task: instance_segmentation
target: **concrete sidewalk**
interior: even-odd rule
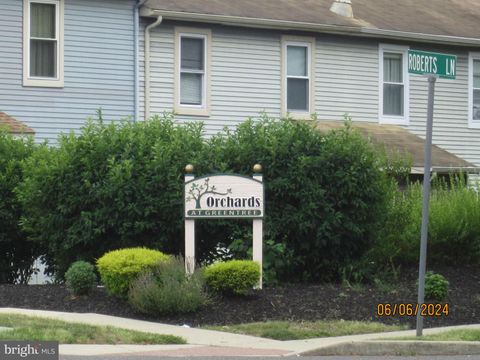
[[[168,334],[183,337],[189,345],[154,345],[150,346],[128,345],[60,345],[60,351],[61,355],[95,355],[118,354],[153,356],[226,356],[243,355],[256,356],[319,355],[336,355],[342,353],[362,353],[366,355],[394,349],[396,353],[414,348],[418,341],[402,342],[404,345],[394,345],[401,343],[387,340],[396,337],[415,336],[415,330],[400,331],[387,333],[357,335],[328,338],[320,338],[304,340],[282,341],[216,331],[178,326],[90,313],[69,313],[11,308],[0,308],[0,314],[9,313],[27,315],[95,325],[111,326],[127,329],[160,334]],[[454,346],[453,342],[433,344],[433,349],[421,344],[417,347],[427,348],[434,353],[440,353],[448,348],[455,348],[455,354],[463,354],[462,350],[468,351],[465,354],[480,354],[480,343],[460,343]],[[427,329],[423,332],[427,335],[461,328],[480,329],[480,325],[466,325],[431,329]]]

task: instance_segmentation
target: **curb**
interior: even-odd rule
[[[434,355],[480,355],[480,342],[470,341],[410,341],[402,340],[394,341],[372,340],[370,341],[351,341],[323,347],[313,350],[298,353],[298,355],[305,356],[349,356],[353,355],[362,356],[411,356]]]

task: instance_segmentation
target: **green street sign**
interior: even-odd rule
[[[456,72],[457,56],[445,54],[421,51],[413,50],[408,50],[408,72],[412,74],[428,75],[432,75],[447,79],[456,79]]]

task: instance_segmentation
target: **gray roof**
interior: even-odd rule
[[[412,173],[423,173],[425,141],[418,136],[399,126],[391,125],[381,125],[377,123],[363,122],[351,122],[352,128],[356,129],[375,144],[380,145],[385,148],[387,154],[396,155],[404,155],[412,159]],[[447,173],[451,171],[462,171],[468,173],[478,172],[479,168],[472,164],[441,148],[432,144],[432,168],[439,173]],[[318,121],[317,128],[321,131],[337,130],[344,127],[344,122],[338,121]]]
[[[480,44],[480,0],[352,0],[354,18],[350,19],[334,14],[329,10],[334,0],[169,0],[146,0],[143,15],[149,15],[145,10],[152,9],[168,18],[201,21],[203,16],[206,21],[218,18],[218,22],[239,24],[241,18],[243,23],[251,26],[255,24],[265,27],[288,27],[289,23],[292,29],[298,28],[315,31],[348,32],[359,35],[384,37],[380,34],[389,34],[393,37],[403,37],[399,34],[416,34],[412,38],[423,38],[427,41],[436,42],[443,38],[451,38],[451,43],[455,39],[461,43]]]

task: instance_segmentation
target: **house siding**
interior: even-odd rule
[[[389,42],[383,40],[352,38],[341,36],[316,34],[315,57],[315,112],[319,120],[341,120],[346,112],[355,121],[379,122],[379,44],[406,45],[415,49],[450,53],[458,55],[457,80],[438,79],[436,90],[433,143],[480,167],[480,129],[468,129],[468,51],[460,48]],[[211,115],[207,117],[179,115],[175,118],[181,122],[199,120],[204,122],[207,135],[216,133],[226,126],[232,127],[251,116],[256,117],[262,110],[274,117],[280,117],[281,101],[281,35],[293,35],[286,32],[200,24],[190,25],[198,28],[205,27],[212,30],[211,99]],[[151,114],[173,110],[174,76],[174,23],[167,22],[152,31],[152,65]],[[419,136],[424,137],[425,133],[428,85],[425,77],[409,74],[410,88],[410,109],[408,129]]]
[[[64,88],[22,87],[23,31],[23,0],[0,0],[0,26],[2,55],[0,59],[0,110],[5,112],[23,122],[35,130],[37,142],[48,140],[53,144],[61,132],[76,131],[84,124],[87,117],[95,115],[97,109],[102,108],[106,120],[120,119],[133,115],[133,4],[134,0],[65,0],[64,52],[65,74]]]

